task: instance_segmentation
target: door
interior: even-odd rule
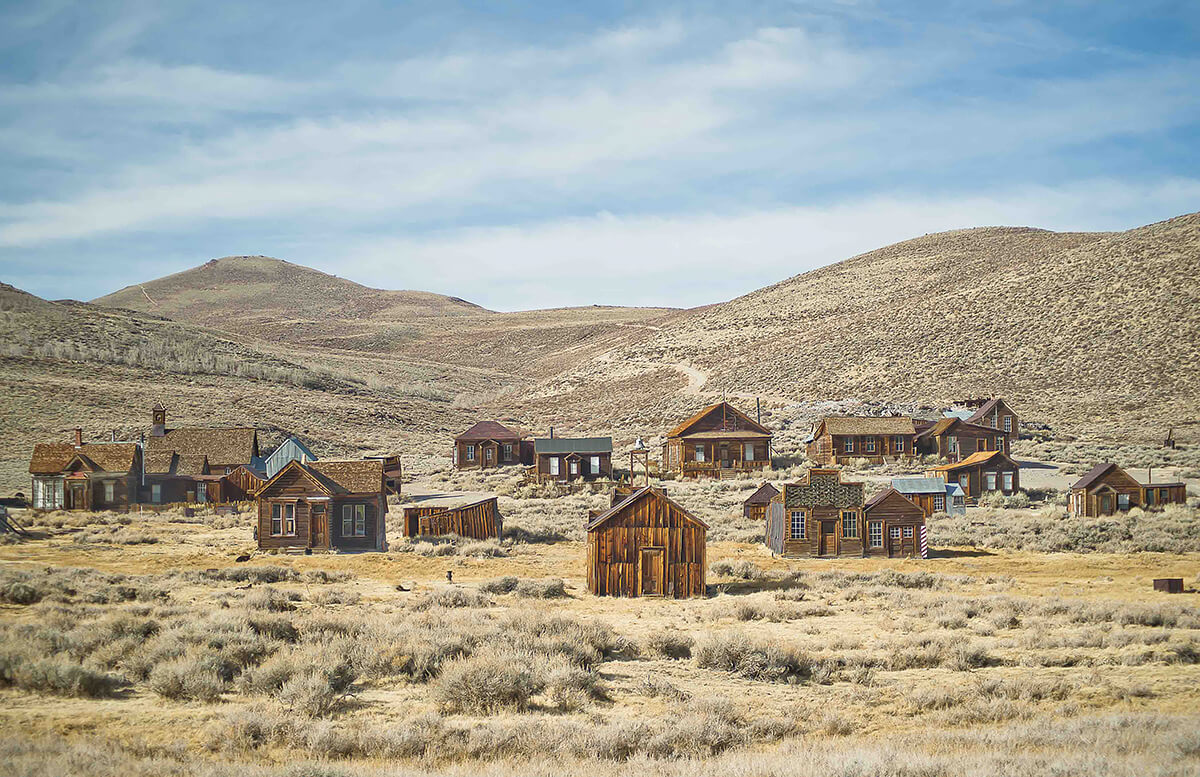
[[[902,532],[901,527],[893,526],[888,528],[889,534],[889,542],[888,553],[889,557],[900,557],[904,555],[903,548]]]
[[[642,548],[640,552],[640,593],[644,596],[661,596],[665,594],[665,552],[663,548]]]
[[[86,482],[70,482],[68,485],[68,497],[66,506],[68,510],[85,510],[88,506],[86,500]]]
[[[830,520],[821,520],[820,543],[819,555],[837,555],[836,521]]]
[[[1106,515],[1110,515],[1112,512],[1112,499],[1110,494],[1103,494],[1101,497],[1101,514]]]
[[[731,467],[732,463],[730,457],[729,447],[727,443],[720,443],[720,457],[721,467],[727,469]]]
[[[324,504],[311,504],[310,509],[310,547],[324,548],[328,546],[328,521],[326,507]]]

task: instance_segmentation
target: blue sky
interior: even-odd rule
[[[694,305],[715,302],[888,243],[942,229],[1010,223],[1064,230],[1118,230],[1200,210],[1200,5],[1189,2],[764,2],[722,3],[186,2],[0,2],[0,279],[48,298],[89,298],[226,255],[266,253],[378,287],[423,289],[460,296],[498,310],[590,304]]]

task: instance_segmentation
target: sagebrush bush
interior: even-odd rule
[[[545,687],[545,681],[531,666],[531,656],[525,653],[504,652],[493,654],[480,654],[452,661],[443,667],[434,687],[435,696],[442,707],[451,712],[493,713],[505,709],[520,711],[527,710],[533,697]]]
[[[498,594],[505,594],[510,593],[515,590],[520,581],[516,576],[505,576],[487,581],[480,585],[480,590],[487,593]]]
[[[649,654],[674,659],[685,659],[691,657],[694,641],[690,635],[669,632],[664,630],[655,632],[648,637],[645,644],[646,650]]]
[[[172,700],[196,700],[209,702],[218,700],[227,688],[227,681],[221,677],[220,660],[214,655],[210,654],[186,655],[157,665],[149,672],[148,683],[150,689],[159,695]]]
[[[533,579],[521,580],[514,589],[514,593],[520,597],[545,599],[566,597],[565,583],[562,579],[554,578],[552,579]]]
[[[420,611],[436,607],[451,608],[477,608],[490,607],[493,603],[491,599],[482,592],[456,586],[446,586],[426,593],[410,605],[412,609]]]
[[[812,664],[799,654],[775,645],[758,643],[739,633],[716,634],[699,645],[695,653],[697,666],[726,672],[749,679],[773,682],[785,682],[794,683],[807,679],[811,672]]]

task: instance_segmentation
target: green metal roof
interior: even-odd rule
[[[568,454],[572,453],[589,454],[612,453],[612,437],[595,437],[593,438],[541,438],[534,441],[535,454]]]

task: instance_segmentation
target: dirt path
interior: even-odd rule
[[[707,382],[707,375],[703,372],[693,366],[683,363],[675,363],[668,366],[678,371],[686,378],[687,384],[682,392],[686,395],[691,396],[700,395],[704,386]]]

